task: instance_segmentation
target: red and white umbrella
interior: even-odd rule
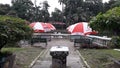
[[[77,35],[75,34],[79,35],[83,35],[90,34],[92,31],[93,30],[89,27],[87,22],[81,22],[71,25],[67,28],[68,32],[69,32],[73,35]]]
[[[50,23],[45,23],[47,27],[51,30],[56,30],[56,28]]]
[[[32,29],[33,27],[34,32],[47,32],[47,27],[45,23],[39,22],[34,22],[29,25]]]

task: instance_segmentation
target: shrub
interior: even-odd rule
[[[20,18],[17,18],[9,16],[0,16],[0,35],[4,35],[7,36],[7,40],[6,38],[7,42],[7,45],[11,44],[15,44],[19,41],[23,39],[29,39],[31,37],[32,33],[32,29],[25,23],[27,21]],[[1,37],[0,39],[1,41]]]
[[[111,42],[111,47],[116,48],[120,48],[120,37],[118,36],[113,36]]]

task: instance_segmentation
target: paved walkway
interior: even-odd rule
[[[67,57],[67,68],[84,68],[80,58],[77,52],[73,46],[73,42],[68,41],[70,40],[64,39],[52,39],[49,43],[48,41],[48,45],[45,52],[44,53],[36,62],[32,68],[50,68],[52,61],[52,57],[50,55],[50,48],[53,46],[65,46],[69,47],[69,55]],[[44,45],[44,43],[40,43],[42,44],[38,44],[40,45]]]

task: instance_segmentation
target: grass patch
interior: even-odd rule
[[[14,53],[15,52],[17,52],[21,50],[25,50],[22,48],[14,48],[10,47],[12,48],[2,48],[0,54],[1,54],[0,57],[6,57]]]
[[[3,48],[2,51],[10,51],[16,55],[14,68],[30,68],[28,67],[33,60],[38,56],[43,49],[39,47],[38,48],[34,47],[29,47],[27,48]]]
[[[28,68],[28,67],[32,61],[36,58],[43,49],[39,48],[28,48],[22,51],[16,52],[16,56],[17,54],[16,59],[16,66],[20,66],[18,67],[24,68]],[[21,67],[21,66],[22,66],[23,67]]]
[[[116,51],[112,49],[81,49],[79,50],[81,54],[85,59],[87,61],[91,68],[109,68],[109,64],[110,66],[113,62],[112,63],[111,58],[115,58],[116,60],[120,60],[120,52],[118,51]]]
[[[16,52],[23,50],[25,50],[25,48],[14,48],[10,47],[12,48],[2,48],[1,52],[2,51],[3,53],[5,51]]]

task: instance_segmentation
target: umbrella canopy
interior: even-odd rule
[[[48,28],[45,23],[39,22],[34,22],[29,25],[32,29],[33,27],[34,32],[47,32],[48,30]]]
[[[90,34],[92,31],[93,30],[89,27],[87,22],[81,22],[71,25],[67,28],[68,32],[69,32],[74,35],[77,35],[75,34],[79,35],[83,35]]]
[[[56,30],[56,28],[50,23],[45,23],[47,27],[51,30]]]

